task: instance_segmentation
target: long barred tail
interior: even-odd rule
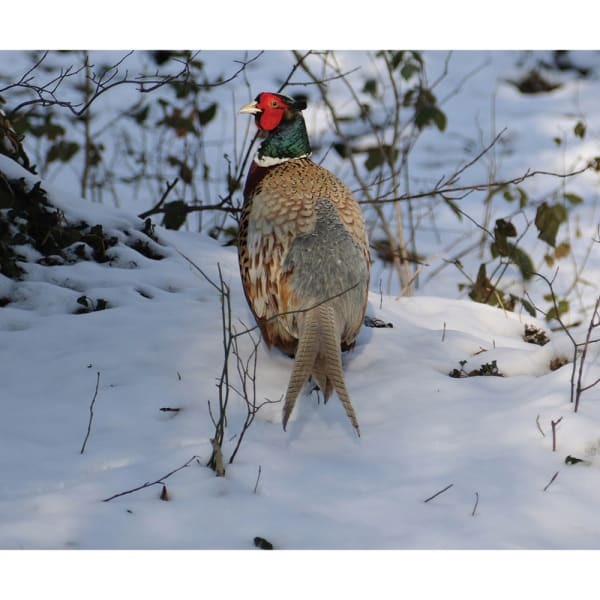
[[[327,401],[332,391],[335,390],[351,423],[360,437],[359,425],[346,387],[343,375],[340,342],[341,338],[336,321],[334,309],[328,302],[310,310],[305,314],[293,368],[285,398],[283,412],[283,425],[284,431],[296,401],[304,385],[311,375],[322,390]]]

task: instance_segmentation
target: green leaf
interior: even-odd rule
[[[177,137],[183,137],[189,133],[196,133],[196,131],[193,122],[193,113],[189,116],[184,116],[179,108],[175,108],[170,115],[166,114],[164,118],[156,124],[160,126],[164,125],[174,130]]]
[[[586,128],[585,124],[581,121],[578,121],[574,128],[574,134],[578,137],[582,139],[584,138],[586,132]]]
[[[190,184],[193,178],[193,174],[192,170],[186,163],[182,162],[180,165],[179,176],[185,184]]]
[[[511,222],[504,219],[497,219],[495,224],[494,233],[494,241],[491,245],[491,251],[494,258],[498,256],[510,257],[515,246],[507,241],[507,237],[516,237],[517,233],[515,226]]]
[[[365,161],[365,167],[369,172],[383,165],[387,162],[395,162],[398,155],[398,150],[389,145],[382,145],[366,149],[367,154],[367,158]]]
[[[401,63],[404,57],[404,51],[397,51],[395,52],[390,52],[390,61],[392,70],[396,69],[400,63]]]
[[[367,93],[373,97],[375,97],[377,92],[377,80],[372,78],[367,80],[366,80],[362,90],[363,93]]]
[[[186,163],[177,157],[173,155],[169,155],[167,158],[167,162],[172,166],[179,167],[178,175],[181,180],[186,184],[191,184],[193,177],[193,172],[190,166]]]
[[[62,140],[52,145],[48,150],[46,157],[47,162],[50,163],[56,161],[67,162],[79,151],[80,147],[79,143]]]
[[[349,158],[352,153],[352,149],[347,143],[343,142],[337,142],[333,144],[333,148],[336,152],[341,158]]]
[[[409,107],[412,104],[415,93],[415,89],[409,89],[405,94],[402,101],[402,105],[405,107]]]
[[[566,210],[562,204],[547,205],[544,201],[538,208],[536,212],[535,225],[538,230],[538,237],[549,245],[554,247],[556,243],[556,237],[560,224],[566,220],[567,216]]]
[[[48,121],[41,125],[36,126],[32,126],[29,128],[29,132],[36,137],[41,137],[45,136],[47,139],[52,141],[65,134],[66,132],[64,128],[61,125],[53,123],[48,120]]]
[[[205,125],[212,121],[216,114],[217,107],[217,103],[213,103],[206,108],[206,109],[198,111],[198,118],[201,126]]]
[[[417,61],[421,67],[423,66],[424,62],[423,63],[422,53],[419,51],[410,51],[411,54],[413,59]]]
[[[149,114],[150,106],[149,104],[144,107],[140,108],[140,109],[129,114],[128,116],[134,119],[137,124],[142,125],[146,120]]]
[[[525,207],[527,205],[528,199],[528,195],[522,188],[518,187],[516,188],[519,194],[519,205],[521,209]]]
[[[536,310],[534,306],[528,301],[524,298],[520,297],[522,298],[519,299],[523,307],[526,311],[529,314],[533,317],[536,317]]]
[[[456,203],[451,200],[447,198],[443,198],[444,202],[447,204],[457,217],[461,222],[463,217],[462,213],[456,204]]]
[[[365,167],[369,172],[384,164],[385,160],[385,156],[384,155],[379,148],[372,148],[367,151],[367,158],[365,161]]]
[[[184,81],[174,80],[169,82],[169,84],[175,91],[177,99],[182,99],[186,98],[191,94],[199,89],[199,86],[191,79],[187,79]]]
[[[165,210],[162,223],[167,229],[172,229],[177,230],[184,224],[188,214],[187,205],[183,200],[177,200],[165,204],[164,209]]]
[[[415,102],[415,112],[414,121],[416,126],[421,129],[434,123],[440,131],[444,131],[447,125],[447,116],[438,108],[436,98],[430,89],[421,88]]]
[[[565,193],[563,196],[565,200],[569,201],[571,204],[576,205],[583,203],[583,198],[580,196],[576,194],[570,193]]]
[[[504,219],[497,219],[495,225],[494,235],[504,237],[517,237],[517,232],[516,228],[513,223]]]
[[[407,62],[400,70],[400,74],[402,78],[406,81],[412,78],[414,74],[419,72],[420,68],[419,66],[411,62]]]
[[[549,321],[555,319],[568,311],[570,307],[569,301],[565,299],[561,299],[556,304],[556,309],[554,304],[546,314],[546,321]]]
[[[435,124],[440,131],[445,131],[447,124],[447,118],[444,112],[437,108],[434,108],[432,117]]]
[[[535,270],[533,262],[528,254],[517,246],[510,244],[511,248],[511,253],[510,257],[513,262],[518,268],[524,280],[530,280],[532,277]]]

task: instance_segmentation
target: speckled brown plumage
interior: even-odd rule
[[[295,315],[287,315],[274,319],[275,315],[301,309],[299,299],[293,297],[288,285],[288,278],[281,272],[282,264],[294,238],[299,234],[309,234],[315,226],[315,201],[320,198],[326,198],[333,202],[338,210],[342,221],[360,245],[366,261],[369,260],[367,240],[363,216],[359,206],[348,188],[330,172],[307,159],[297,159],[271,167],[261,167],[253,163],[248,181],[251,185],[250,191],[247,183],[239,231],[239,258],[244,290],[250,307],[269,347],[276,347],[289,354],[295,354],[298,341]],[[341,341],[345,350],[353,345],[361,325],[365,306],[361,308],[355,322],[346,327]],[[253,181],[257,181],[256,187],[252,186]]]
[[[260,160],[260,153],[250,169],[244,192],[244,202],[240,224],[238,246],[240,269],[245,295],[265,341],[269,347],[275,347],[290,355],[296,355],[284,405],[283,418],[284,428],[293,409],[295,401],[307,379],[311,376],[327,398],[335,390],[358,433],[358,423],[343,379],[341,351],[353,346],[363,321],[366,308],[370,262],[364,218],[358,204],[349,189],[332,173],[316,164],[306,155],[281,161]],[[298,119],[299,111],[287,110],[283,119]]]

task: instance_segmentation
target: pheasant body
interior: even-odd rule
[[[366,307],[370,266],[366,231],[362,211],[348,188],[330,172],[312,162],[303,118],[291,99],[273,94],[260,94],[256,101],[241,110],[257,114],[257,123],[269,126],[278,121],[265,109],[260,110],[261,101],[274,98],[285,106],[283,115],[259,150],[249,172],[245,188],[238,247],[241,275],[246,296],[266,344],[296,357],[284,403],[283,417],[284,429],[303,384],[312,376],[327,400],[334,389],[358,432],[358,425],[343,378],[341,351],[352,347],[362,324]],[[285,146],[286,136],[292,138],[292,144]]]

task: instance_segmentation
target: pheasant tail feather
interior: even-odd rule
[[[344,381],[341,355],[340,338],[334,310],[331,305],[324,304],[309,311],[305,314],[294,365],[285,398],[283,412],[283,425],[284,431],[297,399],[304,385],[311,375],[322,390],[326,401],[333,390],[335,390],[350,421],[360,438],[360,431],[357,419]]]

